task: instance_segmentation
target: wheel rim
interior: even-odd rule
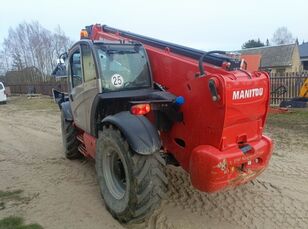
[[[111,194],[117,199],[122,199],[124,196],[126,191],[127,183],[125,168],[123,164],[122,159],[116,150],[109,149],[106,155],[106,157],[103,161],[104,174],[106,182],[107,187]]]

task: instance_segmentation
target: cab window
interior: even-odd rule
[[[82,55],[83,73],[84,77],[84,81],[86,82],[91,80],[96,79],[96,71],[95,64],[91,49],[88,45],[81,45]]]
[[[80,50],[78,48],[72,55],[70,60],[71,72],[71,78],[72,86],[73,88],[82,84],[82,80],[83,76],[81,66],[80,54]]]

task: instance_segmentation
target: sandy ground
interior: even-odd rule
[[[94,169],[94,162],[90,160],[82,161],[69,161],[64,158],[61,139],[59,112],[49,99],[36,98],[28,99],[24,97],[18,98],[14,97],[7,105],[0,105],[0,190],[25,190],[22,194],[25,198],[6,203],[6,207],[0,211],[0,219],[10,215],[23,215],[27,221],[41,224],[45,229],[63,229],[133,228],[171,228],[176,229],[189,228],[308,228],[308,138],[294,131],[284,131],[276,127],[268,129],[268,134],[274,137],[282,135],[268,169],[254,181],[235,189],[210,195],[199,192],[191,187],[188,177],[180,168],[168,166],[167,171],[169,182],[168,198],[163,202],[161,206],[145,224],[127,226],[119,224],[106,210],[100,196]],[[306,144],[302,145],[305,140]]]

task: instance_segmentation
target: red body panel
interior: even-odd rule
[[[89,134],[85,132],[84,131],[83,136],[84,142],[87,153],[88,154],[84,156],[92,156],[90,157],[95,158],[96,148],[96,138]]]
[[[249,73],[241,70],[237,71],[227,71],[222,68],[206,64],[204,66],[207,75],[203,77],[195,77],[199,70],[197,61],[186,57],[175,54],[169,49],[164,50],[150,46],[144,45],[148,53],[154,80],[164,86],[172,93],[185,98],[185,102],[181,107],[184,117],[183,123],[175,123],[170,131],[160,133],[165,151],[173,154],[180,164],[190,175],[193,185],[201,191],[212,192],[226,187],[240,184],[252,179],[263,171],[268,164],[272,149],[272,143],[270,139],[262,135],[268,109],[269,95],[269,78],[267,73],[259,72]],[[105,33],[97,26],[93,26],[92,39],[97,40],[103,39],[114,40],[125,39],[117,35]],[[208,85],[209,78],[215,81],[220,99],[216,103],[212,99]],[[253,148],[246,155],[241,151],[240,147],[248,144]],[[176,138],[185,142],[185,146],[177,144]],[[256,158],[259,163],[254,163]]]

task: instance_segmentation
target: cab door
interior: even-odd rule
[[[69,97],[75,125],[80,128],[84,130],[86,127],[86,118],[84,104],[84,98],[83,94],[84,90],[84,80],[82,68],[81,57],[80,45],[76,45],[72,50],[70,53],[69,64],[69,69],[68,73],[70,78],[70,93]]]
[[[82,66],[84,79],[83,96],[84,104],[83,104],[85,115],[85,126],[84,130],[89,133],[91,133],[91,118],[92,107],[94,100],[101,90],[99,85],[100,85],[99,81],[98,72],[97,66],[94,57],[94,53],[92,48],[89,43],[81,43],[81,52]]]

